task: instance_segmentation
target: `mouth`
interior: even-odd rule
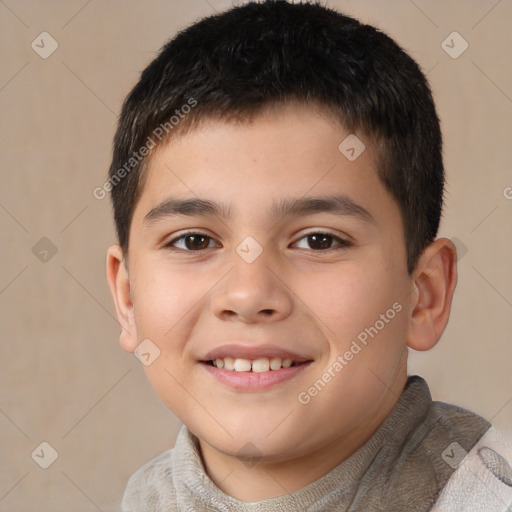
[[[308,361],[297,361],[287,358],[284,359],[279,357],[261,357],[253,360],[244,358],[225,357],[223,358],[217,358],[213,360],[203,361],[202,362],[211,366],[229,371],[260,373],[272,371],[276,371],[282,368],[296,367]]]
[[[274,357],[272,358],[260,358],[252,360],[239,358],[226,357],[213,360],[200,361],[202,367],[218,382],[230,389],[241,392],[260,392],[269,390],[276,387],[279,384],[292,381],[305,371],[309,365],[313,362],[312,360],[296,361]]]

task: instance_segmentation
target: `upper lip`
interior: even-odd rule
[[[273,344],[250,346],[234,343],[230,343],[219,346],[205,354],[201,361],[207,361],[229,357],[253,360],[265,357],[278,357],[282,359],[289,359],[293,362],[301,363],[311,360],[296,353]]]

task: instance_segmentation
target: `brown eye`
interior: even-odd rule
[[[171,248],[175,248],[180,249],[186,251],[198,251],[213,247],[209,244],[214,240],[212,238],[206,235],[199,233],[188,233],[176,238],[167,243],[165,247]]]
[[[202,235],[188,235],[184,238],[186,248],[192,250],[198,250],[208,248],[209,244],[209,237]]]
[[[326,252],[332,250],[340,250],[348,247],[352,244],[345,240],[331,234],[322,232],[314,232],[306,235],[295,244],[298,244],[305,239],[307,247],[299,247],[321,252]]]
[[[313,234],[308,236],[308,242],[310,247],[314,249],[318,249],[322,250],[329,249],[333,240],[332,236],[325,234]]]

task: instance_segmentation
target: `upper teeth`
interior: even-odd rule
[[[224,358],[218,358],[213,361],[213,363],[216,367],[228,370],[242,371],[247,372],[251,371],[259,373],[269,371],[269,369],[273,370],[277,370],[282,367],[287,368],[292,365],[292,360],[288,359],[282,359],[278,357],[269,358],[264,357],[253,360],[238,358],[226,357]]]

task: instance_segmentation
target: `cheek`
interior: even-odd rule
[[[162,402],[182,420],[186,417],[187,403],[190,407],[188,395],[182,391],[189,386],[188,377],[191,351],[187,351],[187,344],[193,325],[197,320],[202,301],[209,285],[190,272],[171,270],[169,265],[149,258],[139,264],[139,272],[133,272],[137,277],[134,289],[135,319],[139,340],[148,339],[154,343],[159,351],[157,356],[151,364],[144,367],[147,379]]]
[[[154,261],[149,261],[140,267],[145,269],[145,272],[134,273],[137,277],[135,299],[135,319],[138,331],[140,337],[149,337],[157,343],[167,345],[170,340],[176,340],[175,332],[188,323],[196,314],[201,300],[208,288],[208,284],[189,271],[172,270],[164,264]]]
[[[324,363],[328,369],[339,357],[348,354],[343,362],[343,375],[351,375],[351,380],[361,385],[361,378],[366,379],[371,370],[386,379],[400,358],[404,348],[405,311],[400,299],[400,281],[377,265],[371,267],[354,264],[339,267],[335,272],[316,275],[314,280],[303,281],[300,292],[304,302],[320,321],[316,322],[330,344]],[[340,378],[337,382],[347,384],[345,378]]]
[[[379,315],[391,307],[394,301],[393,296],[394,290],[390,283],[378,278],[386,275],[375,268],[347,262],[347,265],[340,265],[331,272],[327,272],[305,277],[297,280],[299,284],[297,294],[300,300],[322,321],[327,333],[341,340],[353,337],[366,327],[379,319]]]

